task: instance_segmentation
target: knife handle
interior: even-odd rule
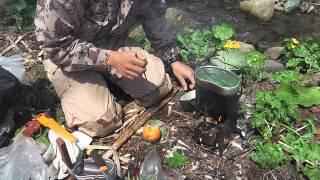
[[[72,169],[73,167],[73,165],[68,152],[66,145],[63,139],[62,138],[58,138],[56,139],[57,145],[59,150],[63,161],[67,166],[68,168]]]

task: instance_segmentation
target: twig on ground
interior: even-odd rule
[[[26,49],[27,49],[30,54],[31,52],[32,54],[33,50],[29,48],[28,44],[23,40],[21,40],[21,44],[23,44]]]
[[[139,115],[133,115],[132,117],[125,121],[121,127],[114,132],[117,133],[119,132],[133,122],[138,116]]]
[[[22,52],[21,51],[21,49],[19,48],[17,44],[19,44],[14,41],[13,40],[11,37],[7,37],[4,39],[6,39],[10,42],[13,47],[14,48],[18,51]]]
[[[273,177],[274,180],[278,180],[277,179],[274,175],[274,173],[273,175],[274,170],[272,170],[270,171],[265,174],[264,174],[262,179],[264,180],[266,176],[267,178],[269,174]]]
[[[186,115],[182,113],[175,110],[172,110],[172,112],[177,114],[188,119],[192,120],[197,121],[196,119]]]
[[[251,148],[238,154],[239,155],[236,155],[240,157],[232,164],[236,164],[237,163],[248,156],[254,149],[255,148]]]
[[[2,56],[6,54],[8,52],[13,48],[17,46],[18,43],[28,35],[32,33],[33,32],[28,32],[30,33],[27,33],[21,36],[20,35],[16,41],[13,41],[15,42],[10,44],[12,45],[10,45],[6,48],[0,53],[0,56]]]
[[[159,105],[151,107],[131,126],[123,132],[113,144],[112,147],[114,150],[118,150],[134,133],[138,130],[152,117],[168,103],[176,94],[179,90],[177,89],[173,89],[173,90],[168,97],[161,101]],[[102,156],[105,158],[110,158],[112,155],[113,154],[109,151],[108,151]]]

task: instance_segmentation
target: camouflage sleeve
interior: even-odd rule
[[[37,40],[43,43],[43,47],[47,57],[53,62],[66,71],[92,70],[107,70],[108,68],[106,58],[109,52],[111,51],[98,48],[96,48],[93,44],[77,39],[77,30],[80,29],[80,22],[84,14],[84,8],[80,0],[39,0],[37,6],[37,17],[35,21]]]
[[[142,16],[141,21],[144,30],[154,49],[157,50],[168,50],[172,48],[175,48],[177,44],[176,39],[176,29],[168,23],[165,16],[166,10],[166,2],[163,0],[138,0],[133,4],[139,7],[132,7],[137,9],[138,16]]]

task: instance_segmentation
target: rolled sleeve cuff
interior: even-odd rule
[[[95,66],[95,70],[97,70],[101,71],[101,70],[105,71],[107,71],[105,70],[110,71],[110,68],[108,64],[108,58],[111,52],[111,50],[99,49],[99,51],[96,62],[97,63],[93,64]]]

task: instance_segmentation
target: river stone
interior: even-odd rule
[[[238,49],[242,52],[248,52],[256,50],[255,49],[253,45],[243,42],[240,41],[240,49]]]
[[[171,26],[173,26],[179,30],[180,31],[185,27],[190,27],[194,28],[197,27],[198,22],[191,17],[188,13],[181,9],[176,7],[169,7],[171,8],[167,8],[165,16]]]
[[[6,0],[0,0],[0,7],[1,7],[5,4]]]
[[[299,1],[301,0],[287,0],[284,5],[284,11],[288,13],[289,12],[290,12],[298,8],[301,2]]]
[[[277,60],[283,52],[284,51],[284,47],[271,47],[267,49],[264,53],[266,56],[268,58],[272,60]]]
[[[260,20],[265,21],[269,21],[272,17],[273,16],[275,3],[274,0],[246,0],[248,1],[244,1],[240,2],[240,7],[242,10],[247,12],[259,18]]]
[[[285,66],[279,62],[274,60],[266,60],[264,65],[263,68],[266,71],[272,73],[284,70],[285,68]]]

